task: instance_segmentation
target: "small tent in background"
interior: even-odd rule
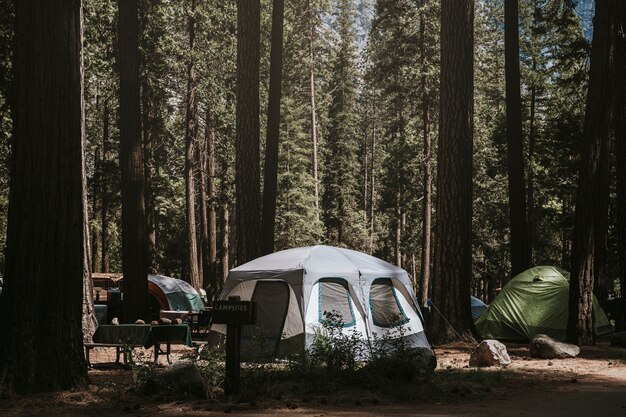
[[[483,301],[476,297],[472,296],[471,297],[471,309],[472,319],[475,320],[479,318],[485,311],[487,311],[488,306]]]
[[[529,269],[519,274],[510,280],[489,306],[488,310],[476,320],[475,325],[480,336],[484,339],[493,339],[519,341],[531,340],[536,334],[545,334],[557,340],[565,340],[568,317],[569,285],[569,273],[559,268],[548,266],[538,266]],[[600,335],[609,334],[612,330],[610,322],[594,296],[593,304],[594,320],[596,334]]]
[[[160,275],[148,275],[148,290],[150,294],[158,302],[160,310],[200,311],[204,309],[204,304],[198,292],[188,283],[179,279]]]
[[[253,339],[262,340],[265,347],[269,347],[272,355],[281,355],[310,346],[316,333],[330,320],[342,323],[341,332],[346,335],[353,335],[356,331],[365,341],[388,336],[402,337],[410,348],[424,349],[428,355],[432,355],[424,330],[423,322],[407,272],[400,268],[377,258],[348,249],[325,246],[312,246],[281,251],[254,260],[231,270],[220,298],[225,299],[231,296],[238,296],[243,300],[253,300],[256,304],[257,324],[245,326],[242,332],[242,348],[245,352],[254,343]],[[211,340],[216,341],[225,331],[225,326],[214,324],[211,329]],[[332,313],[333,317],[328,317],[327,313]]]

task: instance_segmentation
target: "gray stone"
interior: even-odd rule
[[[544,334],[538,334],[533,339],[530,345],[530,352],[532,357],[546,359],[560,359],[577,357],[580,352],[580,348],[575,345],[557,341]]]
[[[196,364],[189,360],[179,360],[164,369],[155,369],[145,381],[143,387],[145,391],[154,394],[161,392],[165,392],[183,394],[190,394],[202,398],[206,398],[207,391],[200,371]]]
[[[611,337],[611,345],[616,346],[622,347],[626,347],[626,331],[621,331],[623,332],[618,332],[613,334]]]
[[[506,366],[510,364],[511,360],[506,349],[506,346],[497,340],[489,339],[481,342],[472,353],[469,360],[469,366],[474,367]]]

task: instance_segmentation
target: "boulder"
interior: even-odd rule
[[[164,325],[168,325],[172,324],[172,320],[167,318],[160,318],[159,320],[159,324]]]
[[[160,392],[167,393],[190,394],[202,398],[206,398],[206,387],[200,371],[196,364],[189,360],[179,360],[164,369],[154,369],[144,381],[143,388],[146,393],[155,394]]]
[[[176,318],[175,320],[174,318],[174,323],[179,325],[183,323],[182,319],[180,318]]]
[[[469,360],[469,366],[474,367],[506,366],[510,364],[511,360],[506,349],[506,346],[497,340],[489,339],[481,342],[472,353]]]
[[[616,346],[622,347],[626,347],[626,331],[621,331],[623,332],[618,332],[613,334],[611,337],[611,345]]]
[[[577,357],[580,352],[580,348],[575,345],[557,341],[544,334],[538,334],[533,339],[530,345],[530,352],[532,357],[546,359],[560,359]]]
[[[145,321],[141,319],[137,319],[135,322],[135,324],[145,324]]]

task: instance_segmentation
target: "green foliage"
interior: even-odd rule
[[[285,2],[284,46],[276,230],[276,250],[325,242],[369,252],[407,268],[416,281],[421,256],[425,107],[428,111],[429,130],[435,156],[438,131],[439,55],[439,2],[435,0],[313,0]],[[207,130],[216,136],[215,194],[207,201],[217,212],[218,259],[221,259],[222,213],[227,205],[233,219],[236,73],[236,2],[213,0],[196,3],[196,49],[189,51],[188,21],[191,1],[140,0],[140,45],[142,132],[145,142],[152,141],[152,155],[146,150],[146,172],[152,169],[154,197],[147,205],[156,215],[158,268],[161,273],[186,277],[186,249],[183,169],[187,64],[193,60],[197,69],[199,116],[198,141],[203,148]],[[571,0],[520,0],[520,52],[526,167],[534,264],[547,263],[568,267],[578,158],[584,112],[589,46],[583,35],[580,19]],[[475,293],[488,286],[491,292],[509,278],[509,259],[505,130],[503,0],[476,1],[475,34],[475,112],[473,260]],[[108,212],[110,271],[121,271],[117,40],[117,3],[84,0],[84,54],[86,158],[92,254],[101,256],[102,215]],[[0,0],[0,37],[0,241],[4,241],[7,217],[11,129],[11,96],[12,1]],[[261,105],[266,106],[272,1],[262,0]],[[313,174],[312,110],[316,111],[318,139],[318,185]],[[616,257],[610,255],[609,276],[617,275]],[[311,74],[314,79],[315,109],[311,108]],[[105,107],[108,111],[108,139],[104,141]],[[613,228],[608,242],[613,250],[617,243]],[[263,139],[265,113],[260,114]],[[231,246],[237,234],[229,229]],[[320,190],[319,203],[315,196],[316,185]],[[4,261],[0,250],[0,272]]]
[[[438,2],[432,1],[385,0],[377,2],[365,55],[366,61],[365,92],[362,96],[368,117],[363,121],[371,126],[363,147],[371,151],[368,171],[368,175],[375,178],[374,188],[369,191],[374,211],[373,249],[377,255],[394,262],[399,254],[402,266],[407,267],[412,271],[420,269],[415,258],[420,258],[419,253],[422,233],[421,198],[424,192],[423,186],[424,107],[429,111],[428,128],[432,139],[436,138],[437,131],[439,14]],[[433,140],[432,156],[436,154],[436,141]]]

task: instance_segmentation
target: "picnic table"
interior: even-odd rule
[[[84,343],[87,365],[91,368],[90,356],[90,352],[93,348],[100,347],[116,347],[116,363],[120,363],[120,355],[123,354],[124,364],[132,360],[131,352],[133,348],[142,347],[144,344],[151,327],[149,324],[122,324],[118,325],[100,325],[95,332],[91,343]]]
[[[187,324],[171,325],[165,325],[151,326],[145,337],[143,344],[144,348],[148,349],[154,346],[155,356],[155,362],[158,362],[159,355],[166,355],[167,361],[171,363],[170,357],[172,344],[182,344],[193,347],[190,329]],[[161,347],[162,343],[166,345],[165,351]]]

